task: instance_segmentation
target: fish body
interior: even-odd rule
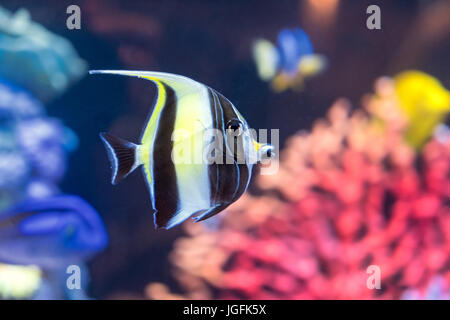
[[[302,57],[307,56],[313,55],[314,51],[313,46],[307,34],[301,29],[295,29],[291,30],[285,29],[279,33],[278,38],[278,50],[280,58],[280,67],[283,71],[287,73],[294,74],[298,71],[298,66],[300,61]]]
[[[282,91],[291,88],[295,89],[302,88],[306,78],[311,77],[323,71],[326,67],[326,59],[323,55],[315,54],[312,43],[304,30],[298,28],[294,29],[285,29],[280,32],[278,37],[277,47],[269,41],[264,39],[260,39],[256,40],[253,46],[253,55],[260,78],[266,81],[271,81],[272,88],[276,91]]]
[[[62,195],[39,199],[33,199],[27,200],[0,213],[0,263],[23,265],[35,265],[47,270],[54,270],[72,264],[76,264],[90,257],[102,249],[107,245],[108,239],[104,226],[97,212],[92,207],[79,197],[67,195]]]
[[[154,220],[156,228],[170,228],[195,215],[196,222],[206,219],[223,210],[236,200],[246,191],[252,175],[252,169],[257,160],[271,152],[272,146],[259,144],[253,138],[247,122],[230,101],[213,89],[196,81],[179,75],[157,72],[123,71],[94,71],[90,73],[106,73],[138,77],[154,82],[158,90],[158,97],[139,144],[134,144],[103,132],[101,137],[106,146],[113,170],[112,184],[117,183],[138,167],[142,166],[148,184],[152,206],[155,211]]]

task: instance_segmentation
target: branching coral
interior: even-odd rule
[[[165,285],[151,283],[146,289],[147,297],[157,299],[190,298],[303,299],[399,299],[408,290],[413,290],[417,297],[423,297],[431,280],[439,276],[444,279],[437,296],[448,296],[450,277],[449,265],[450,241],[450,167],[450,140],[442,137],[429,140],[421,150],[417,151],[407,143],[405,137],[409,124],[408,120],[401,110],[393,81],[387,77],[376,81],[375,94],[363,98],[363,108],[351,112],[347,100],[338,100],[330,109],[326,118],[317,121],[310,132],[301,132],[290,139],[281,155],[279,171],[274,175],[260,175],[256,183],[262,194],[258,196],[246,195],[225,213],[218,216],[212,229],[204,224],[185,223],[187,236],[179,239],[171,256],[175,275],[186,295],[173,295]],[[381,289],[370,289],[367,284],[369,277],[367,267],[371,265],[377,266],[381,272]]]
[[[42,197],[58,193],[57,184],[61,179],[66,169],[67,153],[77,148],[77,136],[57,119],[48,117],[41,102],[36,99],[25,90],[15,86],[0,78],[0,211],[10,205],[27,197]]]

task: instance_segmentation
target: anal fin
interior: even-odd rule
[[[200,209],[189,207],[179,209],[176,213],[168,214],[162,211],[164,210],[157,210],[154,217],[155,226],[158,228],[162,228],[169,229],[183,222],[193,215],[201,215],[210,211],[211,209]]]
[[[199,222],[207,219],[217,214],[225,209],[230,204],[219,204],[202,213],[193,218],[195,222]]]

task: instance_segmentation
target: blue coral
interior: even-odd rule
[[[69,41],[49,31],[42,26],[32,21],[28,12],[24,9],[20,9],[14,14],[0,7],[0,61],[0,76],[8,79],[12,82],[26,89],[43,101],[47,101],[66,90],[70,84],[80,79],[86,72],[87,68],[86,64],[78,55]]]
[[[77,143],[75,134],[68,128],[64,126],[60,120],[48,117],[41,102],[26,91],[0,78],[0,199],[5,203],[11,203],[28,196],[46,196],[58,192],[57,184],[66,171],[67,153],[75,148]]]

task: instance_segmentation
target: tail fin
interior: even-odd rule
[[[107,150],[109,159],[111,163],[112,169],[112,184],[115,185],[127,176],[138,167],[141,163],[137,157],[138,145],[137,145],[114,136],[107,133],[100,133],[100,136]]]

